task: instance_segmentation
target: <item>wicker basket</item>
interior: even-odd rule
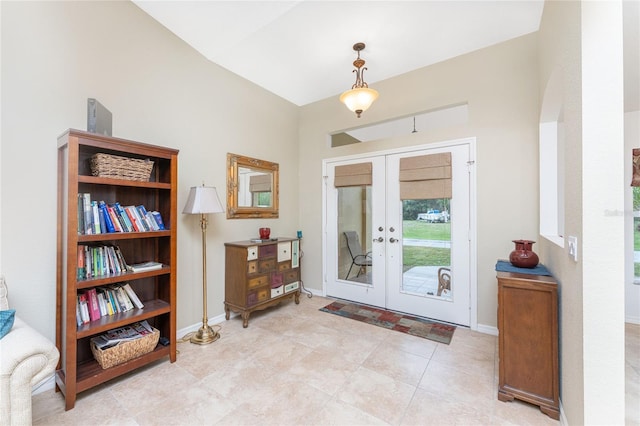
[[[149,181],[154,162],[148,159],[144,160],[124,157],[109,154],[99,153],[92,156],[90,162],[92,175],[99,177],[107,177],[119,179],[138,181]]]
[[[143,355],[154,350],[158,343],[160,334],[159,330],[153,328],[152,333],[138,339],[120,342],[117,345],[104,350],[97,348],[95,344],[91,341],[91,349],[95,359],[103,369],[107,369]]]

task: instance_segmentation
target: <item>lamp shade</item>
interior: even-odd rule
[[[216,213],[225,212],[221,204],[215,187],[208,187],[202,186],[191,187],[186,205],[184,206],[183,214],[199,214]]]
[[[353,112],[365,112],[379,96],[376,90],[365,87],[356,88],[345,91],[340,97],[340,101],[344,103],[347,107],[347,108]]]

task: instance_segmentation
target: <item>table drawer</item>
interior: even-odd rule
[[[247,263],[247,274],[255,274],[258,270],[258,262],[256,261],[251,261]]]
[[[282,285],[274,289],[273,287],[271,290],[271,298],[272,298],[283,295],[284,293],[284,285]]]
[[[289,283],[300,280],[299,279],[299,272],[298,268],[293,270],[289,270],[284,272],[284,281],[285,283]]]
[[[271,271],[276,268],[275,267],[275,259],[271,258],[271,259],[258,260],[258,272],[261,273],[266,273]]]
[[[269,279],[268,275],[263,275],[248,280],[247,283],[247,289],[251,289],[267,285],[269,284]]]
[[[261,258],[269,257],[273,257],[276,255],[277,249],[277,245],[275,244],[270,244],[268,245],[259,246],[258,249],[258,257]]]
[[[299,282],[300,281],[296,281],[285,285],[284,288],[284,292],[287,293],[296,290],[300,287]]]

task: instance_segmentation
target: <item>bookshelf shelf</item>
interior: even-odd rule
[[[147,232],[124,232],[108,233],[88,235],[78,235],[78,242],[102,242],[120,240],[135,240],[143,238],[171,237],[172,233],[171,231],[149,231]]]
[[[100,277],[86,279],[77,281],[76,288],[81,289],[96,287],[101,286],[118,283],[123,281],[132,280],[163,275],[171,273],[171,268],[168,266],[164,266],[159,269],[141,272],[129,272]]]
[[[124,180],[109,178],[90,176],[78,175],[78,183],[84,183],[100,185],[120,186],[127,187],[133,187],[157,189],[161,189],[170,190],[172,185],[168,183],[156,182],[144,182]]]
[[[177,176],[178,150],[70,129],[58,138],[58,195],[57,294],[56,344],[62,355],[56,374],[56,386],[65,396],[65,410],[73,409],[78,393],[163,358],[176,362],[177,231]],[[79,234],[79,224],[83,218],[78,209],[79,194],[90,194],[92,201],[103,201],[107,206],[119,202],[123,207],[143,205],[149,211],[159,212],[167,229],[159,231],[102,233],[89,235]],[[90,347],[90,338],[107,331],[144,320],[160,331],[160,335],[169,339],[168,346],[159,345],[151,352],[104,370],[93,357]],[[76,320],[76,307],[78,296],[94,289],[129,284],[145,307],[103,316],[79,326]],[[79,277],[78,270],[83,251],[77,248],[85,246],[95,247],[116,245],[129,265],[150,261],[162,263],[162,268],[141,272],[123,272],[83,279]],[[154,164],[149,180],[144,182],[91,176],[90,158],[98,152],[135,159],[150,159]]]

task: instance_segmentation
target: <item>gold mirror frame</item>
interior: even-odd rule
[[[230,153],[227,153],[227,219],[242,218],[279,218],[279,164]],[[255,207],[251,206],[247,207],[238,205],[239,197],[238,192],[240,175],[238,169],[242,167],[265,173],[270,173],[272,176],[271,206],[265,207]]]

